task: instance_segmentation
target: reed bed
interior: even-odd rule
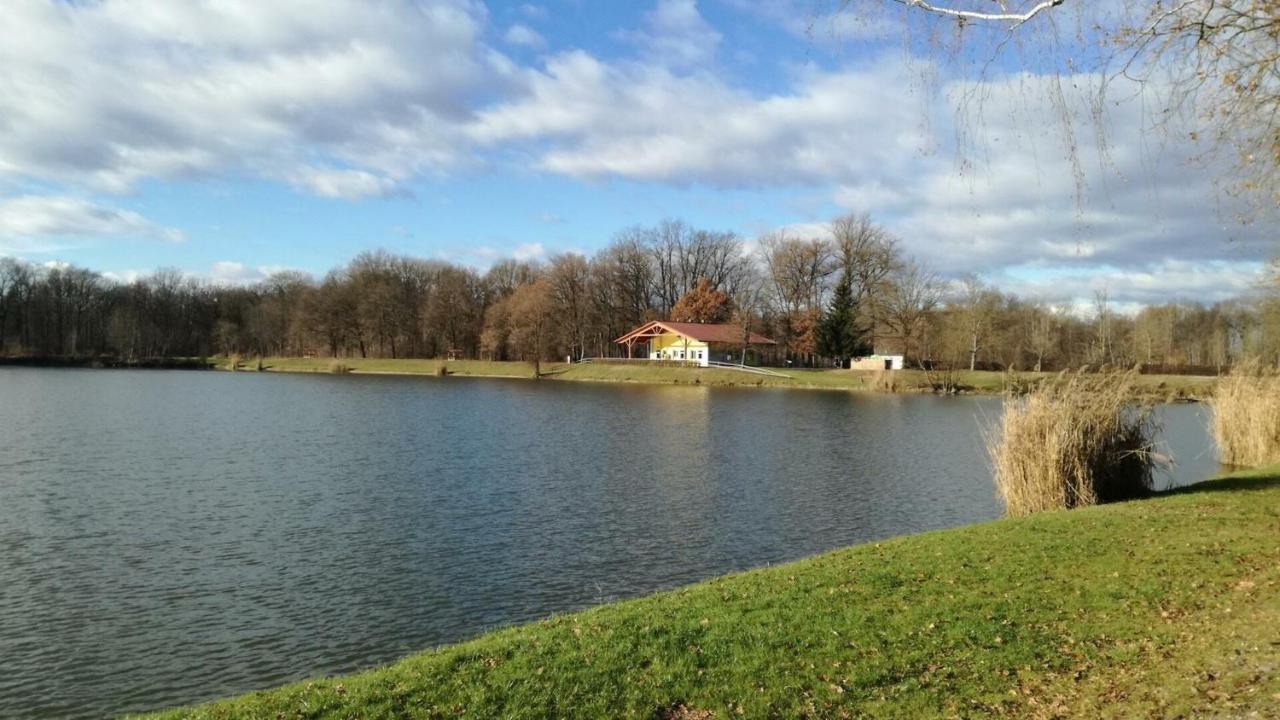
[[[1280,372],[1253,359],[1236,366],[1230,374],[1220,380],[1217,391],[1210,402],[1212,431],[1222,463],[1229,465],[1255,467],[1280,462]]]
[[[1093,373],[1084,371],[1065,373],[1041,383],[1022,397],[1009,397],[1001,420],[987,431],[987,447],[993,466],[995,484],[1009,516],[1020,516],[1047,510],[1075,508],[1143,496],[1151,492],[1156,456],[1150,448],[1156,429],[1150,406],[1133,404],[1136,371],[1122,372],[1111,370]]]

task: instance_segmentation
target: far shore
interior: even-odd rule
[[[589,363],[545,362],[538,364],[519,361],[457,360],[398,358],[271,357],[234,360],[228,357],[127,360],[114,358],[54,357],[0,357],[0,366],[171,369],[209,369],[223,371],[318,374],[342,374],[496,378],[551,381],[594,382],[751,388],[774,388],[852,392],[918,394],[938,393],[937,384],[941,374],[912,369],[888,372],[803,368],[769,368],[787,376],[783,377],[718,368],[697,368],[655,363],[598,361]],[[1058,373],[1034,372],[963,371],[952,373],[950,394],[994,395],[1021,392]],[[1207,400],[1212,395],[1218,379],[1212,376],[1152,374],[1137,377],[1142,398],[1162,402],[1191,402]]]
[[[308,357],[271,357],[240,361],[238,370],[267,372],[479,377],[558,381],[599,382],[755,388],[777,388],[880,393],[934,393],[938,375],[915,369],[888,372],[801,368],[770,368],[788,376],[782,377],[717,368],[700,368],[641,362],[541,363],[535,372],[534,363],[518,361],[451,360],[428,359],[377,359]],[[1159,401],[1180,402],[1205,400],[1212,395],[1217,377],[1174,375],[1141,375],[1138,381],[1144,397]],[[957,393],[993,395],[1025,389],[1057,373],[974,371],[955,372],[953,379]],[[230,371],[232,361],[226,357],[210,359],[214,369]]]

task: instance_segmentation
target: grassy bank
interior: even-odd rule
[[[678,384],[732,387],[772,387],[853,391],[876,391],[876,373],[844,370],[790,369],[785,371],[789,378],[744,373],[725,369],[703,369],[640,363],[591,363],[587,364],[543,363],[540,369],[544,380]],[[1138,376],[1137,383],[1142,392],[1157,400],[1203,399],[1211,395],[1217,379],[1209,377],[1162,375]],[[431,359],[369,359],[345,358],[339,362],[353,373],[436,375],[443,361]],[[1003,392],[1011,381],[1023,386],[1038,383],[1050,373],[1020,373],[1012,375],[998,372],[964,371],[956,374],[956,383],[964,392],[990,394]],[[444,362],[450,376],[532,378],[535,372],[531,363],[469,360]],[[271,357],[262,360],[264,370],[272,372],[331,372],[334,361],[328,358],[293,358]],[[928,392],[931,388],[927,374],[916,369],[895,372],[897,392]],[[229,369],[229,360],[222,358],[212,360],[218,369]],[[256,370],[257,360],[243,362],[243,369]]]
[[[357,675],[302,683],[158,716],[171,718],[626,717],[644,718],[1009,716],[1030,717],[1246,716],[1280,711],[1280,467],[1209,482],[1155,499],[1004,520],[866,545],[501,631]]]

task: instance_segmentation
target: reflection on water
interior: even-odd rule
[[[93,717],[184,703],[376,664],[499,626],[878,538],[988,519],[999,514],[982,448],[979,421],[999,417],[999,399],[851,395],[840,393],[416,378],[5,369],[0,380],[0,717]],[[1167,439],[1179,460],[1175,482],[1206,477],[1215,468],[1198,406],[1163,408]]]

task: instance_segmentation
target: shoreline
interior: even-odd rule
[[[957,387],[948,393],[935,390],[924,371],[910,369],[887,372],[800,368],[780,369],[790,377],[758,375],[726,369],[600,362],[586,364],[542,363],[540,376],[534,377],[532,363],[513,361],[360,358],[268,357],[257,360],[242,361],[239,369],[230,368],[231,358],[176,358],[145,360],[123,360],[115,358],[50,358],[12,357],[0,359],[0,366],[129,369],[175,369],[304,374],[375,375],[414,377],[453,377],[705,387],[762,388],[888,394],[1000,395],[1024,389],[1058,373],[975,371],[959,371],[954,374]],[[1201,402],[1211,397],[1218,377],[1181,375],[1139,375],[1140,398],[1156,402]]]
[[[296,683],[145,717],[170,718],[312,717],[317,718],[627,716],[668,718],[838,716],[926,717],[983,714],[1066,717],[1231,714],[1280,710],[1280,596],[1270,590],[1280,584],[1274,537],[1274,507],[1280,500],[1280,465],[1223,476],[1143,500],[987,522],[838,549],[793,562],[713,578],[693,585],[497,630],[357,673]]]
[[[527,380],[705,387],[758,388],[828,391],[882,394],[1001,395],[1011,392],[1010,382],[1021,388],[1059,374],[1050,372],[1034,372],[960,371],[956,373],[959,388],[951,392],[940,392],[931,387],[924,371],[911,369],[880,373],[869,371],[800,368],[780,369],[788,378],[759,375],[724,369],[600,362],[587,364],[543,363],[541,377],[534,377],[531,363],[516,361],[385,359],[344,359],[336,361],[349,367],[346,372],[334,373],[328,368],[335,360],[327,358],[269,358],[263,358],[264,372],[283,372],[303,374],[368,374],[406,376],[499,378]],[[1158,402],[1201,402],[1211,397],[1217,377],[1176,375],[1141,375],[1139,379],[1143,398]],[[213,368],[230,372],[224,359]],[[236,372],[256,372],[251,365]],[[438,375],[442,364],[448,370],[447,375]],[[882,377],[892,382],[886,386]]]

